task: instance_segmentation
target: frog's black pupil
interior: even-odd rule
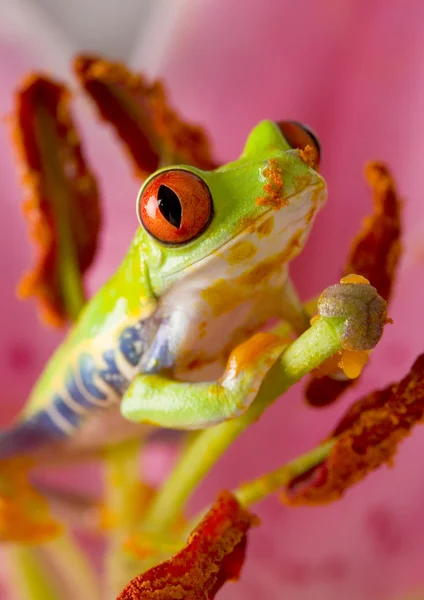
[[[179,199],[176,193],[168,187],[164,185],[160,185],[158,192],[158,206],[161,213],[168,222],[176,228],[180,228],[182,216],[182,207]]]

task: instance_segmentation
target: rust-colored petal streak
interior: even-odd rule
[[[14,136],[23,173],[23,180],[29,194],[24,204],[24,212],[29,226],[30,234],[37,246],[37,259],[33,270],[25,275],[17,291],[22,298],[37,297],[43,320],[54,325],[62,325],[68,318],[76,318],[82,294],[81,276],[91,264],[95,254],[100,223],[100,209],[96,182],[87,165],[69,110],[69,93],[63,85],[42,76],[32,75],[27,78],[17,93],[14,120]]]
[[[212,600],[217,592],[227,580],[238,579],[244,561],[248,529],[257,523],[257,518],[241,506],[229,492],[223,492],[191,535],[186,546],[174,556],[132,580],[121,593],[117,600],[189,600]]]
[[[415,362],[410,371],[399,383],[392,384],[382,390],[375,391],[354,403],[341,420],[330,437],[338,439],[326,460],[303,476],[292,481],[285,495],[285,500],[291,504],[316,504],[329,502],[339,498],[350,486],[363,479],[367,473],[377,468],[384,463],[390,464],[399,444],[409,433],[412,427],[423,420],[424,412],[424,353]]]
[[[133,73],[123,65],[94,56],[80,55],[74,60],[74,70],[79,80],[96,105],[100,115],[105,121],[111,124],[126,147],[135,166],[137,175],[143,178],[163,164],[189,164],[205,169],[210,169],[216,166],[211,158],[209,143],[202,129],[186,123],[169,107],[162,84],[158,81],[148,85],[143,76]]]
[[[28,478],[28,473],[31,466],[26,459],[17,458],[9,461],[0,460],[0,541],[33,544],[43,543],[58,536],[61,532],[61,526],[52,518],[47,503],[41,494],[30,485]]]
[[[375,161],[366,166],[366,178],[373,191],[374,213],[365,219],[362,228],[353,241],[351,251],[344,272],[344,276],[354,272],[368,279],[386,301],[390,301],[395,275],[401,252],[401,240],[400,201],[396,193],[394,182],[387,168],[382,164]]]
[[[373,191],[374,213],[364,219],[362,227],[358,234],[354,238],[344,271],[344,276],[355,273],[368,279],[386,301],[390,301],[401,252],[401,207],[394,183],[389,171],[382,163],[372,162],[366,166],[366,178]],[[357,379],[341,380],[336,381],[329,376],[318,378],[311,378],[305,389],[305,396],[308,403],[316,407],[326,406],[334,402],[348,389],[357,382]]]

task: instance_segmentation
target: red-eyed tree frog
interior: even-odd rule
[[[36,385],[23,412],[14,427],[0,434],[0,459],[31,453],[50,442],[78,438],[85,430],[91,436],[94,421],[101,423],[98,413],[113,415],[111,423],[118,422],[116,406],[126,420],[174,429],[195,429],[208,427],[240,415],[251,404],[267,372],[279,357],[288,343],[272,333],[257,333],[272,318],[287,320],[298,333],[305,330],[309,323],[288,276],[288,264],[303,248],[317,213],[326,200],[326,183],[318,172],[319,146],[315,134],[299,123],[262,121],[251,132],[239,159],[209,172],[182,165],[163,168],[151,175],[144,183],[137,198],[136,213],[140,224],[126,256],[117,271],[87,305],[70,333],[51,359]]]

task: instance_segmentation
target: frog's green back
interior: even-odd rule
[[[116,272],[86,305],[77,321],[63,342],[51,357],[32,391],[27,405],[24,410],[25,415],[31,413],[49,402],[51,394],[55,387],[55,381],[63,380],[63,375],[70,366],[78,353],[82,351],[99,335],[113,333],[127,324],[143,317],[148,311],[153,298],[148,279],[147,269],[140,251],[140,241],[137,233],[125,258]]]

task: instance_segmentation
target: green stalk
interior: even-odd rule
[[[8,550],[8,557],[11,561],[13,587],[17,592],[16,596],[23,600],[58,600],[59,596],[59,592],[47,570],[37,549],[31,546],[19,545],[13,545]]]
[[[76,542],[70,534],[66,532],[62,536],[45,544],[40,547],[40,551],[45,555],[48,562],[53,568],[57,579],[62,582],[68,593],[69,598],[88,598],[91,600],[100,600],[100,591],[98,581],[95,573],[89,561]],[[59,600],[60,596],[56,595],[54,599]],[[44,600],[44,595],[39,599]]]
[[[321,317],[303,334],[288,347],[281,358],[268,373],[254,402],[246,413],[212,428],[202,431],[185,451],[168,479],[160,490],[145,519],[146,530],[157,532],[165,532],[170,529],[183,510],[187,501],[200,482],[230,445],[249,425],[258,420],[267,407],[305,375],[341,349],[341,339],[345,320],[341,318],[326,319]]]
[[[268,496],[276,492],[286,485],[295,477],[305,474],[312,468],[319,464],[328,457],[337,440],[333,439],[297,457],[288,463],[260,477],[244,483],[237,489],[234,492],[240,503],[247,507],[259,502]]]
[[[85,597],[91,600],[100,600],[100,592],[97,580],[90,564],[71,537],[67,533],[50,542],[38,546],[24,545],[12,545],[8,553],[11,560],[12,571],[14,572],[13,584],[22,600],[55,600],[69,598]]]
[[[291,481],[295,477],[305,474],[312,468],[319,464],[328,457],[337,440],[333,439],[318,446],[295,458],[291,461],[269,473],[244,483],[232,492],[245,507],[249,507],[263,500],[267,497],[279,491]],[[207,507],[190,520],[190,524],[187,529],[187,536],[196,527],[208,509]]]
[[[105,560],[105,573],[106,597],[115,598],[132,577],[137,573],[138,562],[133,559],[122,547],[127,538],[133,535],[139,525],[143,501],[141,495],[142,487],[139,464],[140,442],[131,440],[108,449],[105,457],[106,479],[106,510],[111,520],[111,527],[107,537],[108,547]]]

